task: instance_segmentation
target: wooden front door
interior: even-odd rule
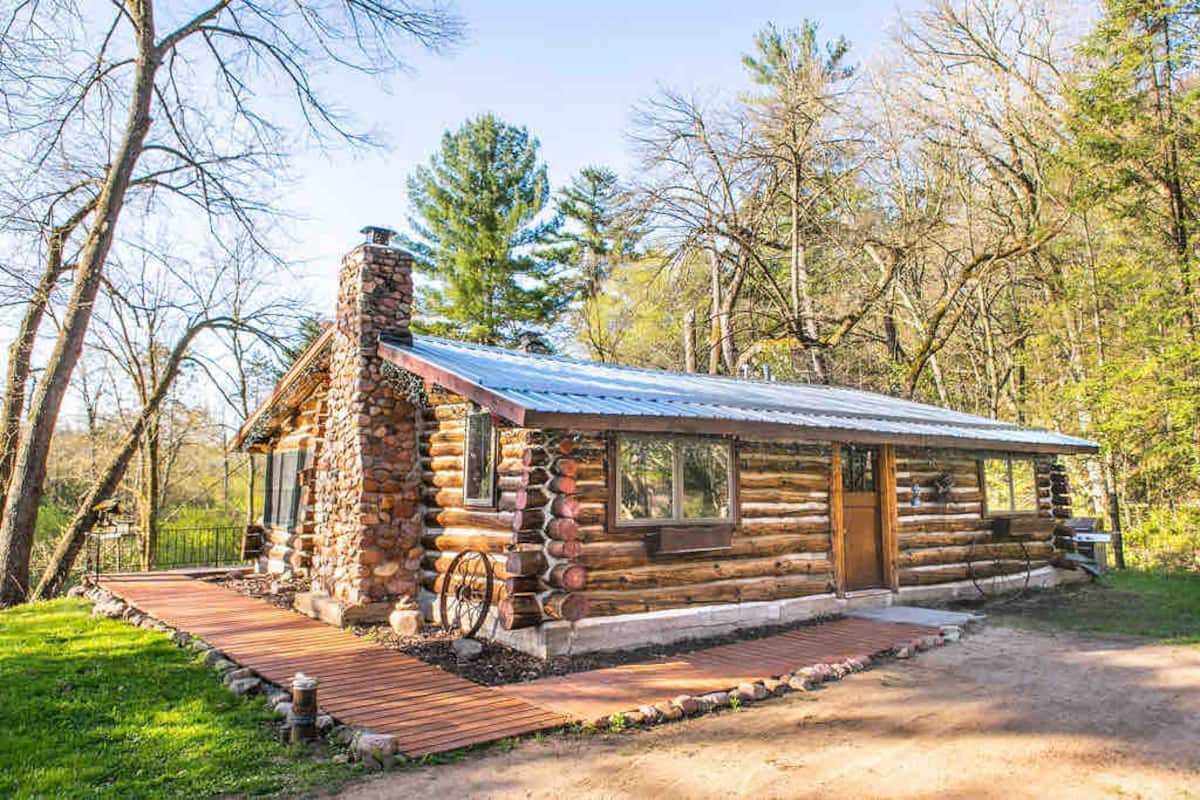
[[[878,477],[878,449],[855,446],[845,446],[842,451],[843,507],[846,589],[852,590],[884,586]]]

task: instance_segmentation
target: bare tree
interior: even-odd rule
[[[69,234],[78,236],[72,283],[57,336],[30,404],[27,423],[18,437],[7,428],[2,443],[12,451],[0,529],[0,607],[22,601],[28,592],[29,553],[45,477],[48,449],[71,375],[79,358],[108,259],[131,191],[144,190],[146,203],[173,202],[192,206],[211,217],[230,216],[254,235],[257,219],[269,210],[261,190],[263,177],[280,169],[294,131],[286,117],[266,108],[261,89],[285,87],[293,97],[292,114],[318,139],[366,142],[318,87],[314,76],[333,69],[376,75],[403,67],[402,50],[410,44],[437,50],[458,38],[459,20],[438,7],[422,7],[402,2],[343,0],[220,0],[198,7],[138,0],[108,6],[103,14],[84,14],[69,0],[17,3],[0,22],[0,53],[7,55],[2,110],[9,122],[0,138],[8,187],[31,183],[5,215],[35,220],[50,233],[77,218]],[[19,416],[25,385],[10,382],[4,404],[6,419]],[[16,341],[33,343],[37,337],[40,315],[31,309]],[[46,39],[54,44],[55,60],[37,54]]]

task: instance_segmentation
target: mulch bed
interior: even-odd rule
[[[362,624],[351,626],[352,633],[442,668],[481,685],[493,686],[525,682],[542,678],[653,660],[734,642],[758,639],[822,622],[830,618],[820,618],[791,624],[742,630],[726,635],[626,650],[555,657],[544,660],[487,640],[480,639],[483,649],[480,655],[468,661],[459,660],[451,646],[460,637],[428,624],[419,635],[398,637],[386,624]],[[215,579],[218,583],[235,591],[261,599],[279,608],[291,608],[295,594],[309,590],[309,580],[269,575],[242,574]]]

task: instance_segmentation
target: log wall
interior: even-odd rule
[[[740,479],[735,500],[737,513],[730,550],[678,555],[649,555],[645,544],[646,528],[608,525],[609,469],[605,436],[599,433],[577,436],[575,497],[578,544],[562,562],[582,567],[582,590],[590,616],[608,616],[700,605],[797,597],[831,591],[833,581],[828,490],[830,471],[828,446],[785,443],[739,443],[736,448]],[[550,541],[547,548],[565,550],[566,541]]]
[[[305,574],[310,570],[315,532],[313,494],[317,460],[323,440],[326,412],[325,391],[319,390],[301,404],[291,419],[282,428],[283,433],[271,446],[275,451],[308,450],[307,464],[299,476],[299,505],[295,524],[290,528],[272,525],[265,528],[265,542],[262,558],[268,571],[277,573],[284,572]]]
[[[1039,455],[1035,460],[1038,490],[1038,516],[1043,522],[1022,525],[1025,529],[999,540],[992,531],[992,520],[984,516],[984,497],[979,474],[979,460],[990,454],[975,451],[897,447],[896,489],[898,518],[898,569],[900,586],[924,585],[1017,573],[1047,565],[1056,557],[1053,541],[1053,519],[1070,515],[1068,493],[1052,493],[1053,459]],[[948,496],[939,496],[934,487],[937,477],[948,474],[952,483]],[[920,504],[913,504],[913,486],[919,487]]]

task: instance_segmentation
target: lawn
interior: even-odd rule
[[[87,797],[142,798],[288,795],[341,784],[359,774],[356,768],[295,751],[274,738],[265,706],[257,699],[241,699],[227,692],[211,672],[161,634],[107,619],[91,620],[88,605],[75,600],[61,600],[0,610],[0,797]]]
[[[988,613],[1014,623],[1044,624],[1086,633],[1135,635],[1175,644],[1200,644],[1200,574],[1127,570],[1110,572],[1099,582],[1057,591],[1033,593],[1012,603],[994,605],[987,609]]]

